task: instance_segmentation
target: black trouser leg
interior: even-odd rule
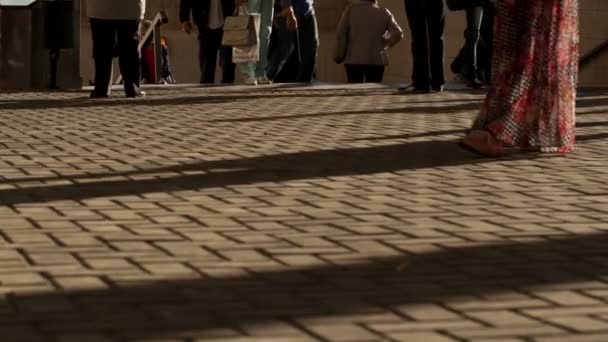
[[[427,30],[426,1],[435,1],[433,0],[405,0],[405,7],[411,34],[411,49],[413,60],[413,67],[412,76],[413,86],[419,90],[428,90],[430,86],[429,49],[428,44],[429,44]]]
[[[429,42],[430,68],[431,78],[431,88],[436,89],[442,87],[445,83],[444,56],[444,42],[445,20],[445,5],[444,0],[425,0],[428,6],[427,19]]]
[[[484,6],[484,14],[480,31],[481,36],[480,41],[481,48],[478,48],[479,56],[478,60],[480,72],[479,71],[480,77],[487,85],[491,82],[492,68],[493,45],[494,27],[495,11],[493,3],[487,2]]]
[[[203,29],[199,27],[198,37],[199,43],[199,53],[198,58],[199,62],[200,78],[200,82],[201,84],[205,83],[204,80],[204,73],[206,62],[205,55],[206,51],[205,40]]]
[[[365,77],[365,81],[369,83],[380,83],[383,81],[383,77],[385,69],[385,67],[384,66],[374,65],[368,65],[367,67],[366,65]]]
[[[460,74],[463,66],[464,61],[465,49],[463,46],[456,57],[455,57],[450,66],[450,70],[455,74]]]
[[[102,96],[109,95],[112,75],[112,62],[116,33],[112,21],[100,19],[90,19],[93,48],[93,54],[95,69],[94,94]]]
[[[235,73],[236,65],[232,61],[232,47],[226,47],[222,46],[220,49],[220,57],[222,61],[222,83],[227,84],[234,83],[235,79]],[[221,37],[220,39],[220,45],[221,43]]]
[[[365,78],[365,75],[364,66],[358,65],[352,65],[347,64],[345,67],[347,75],[347,79],[349,83],[363,83]]]
[[[273,27],[273,35],[275,40],[275,44],[272,52],[269,56],[268,66],[266,72],[267,76],[272,80],[275,81],[281,74],[285,66],[294,52],[296,47],[296,43],[297,35],[292,31],[288,30],[285,17],[278,17],[277,20],[276,26]]]
[[[483,7],[479,6],[467,9],[466,12],[467,27],[465,33],[464,62],[460,71],[460,72],[467,80],[472,81],[476,78],[477,67],[478,63],[477,59],[478,55],[477,50],[480,37],[480,29],[483,16]]]
[[[125,94],[128,96],[134,96],[139,89],[141,76],[139,52],[138,53],[139,35],[139,21],[135,20],[120,20],[116,21],[119,56],[119,64],[121,73],[123,77]]]
[[[220,49],[221,43],[222,30],[220,29],[213,30],[208,28],[199,28],[199,40],[200,46],[199,61],[201,73],[201,83],[206,84],[210,84],[215,83],[215,74],[218,55]]]
[[[317,54],[319,43],[319,39],[317,21],[314,9],[310,14],[302,17],[298,17],[298,25],[300,56],[301,57],[299,70],[297,78],[297,82],[307,83],[312,82],[315,70]]]

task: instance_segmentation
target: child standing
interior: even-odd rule
[[[334,59],[337,64],[344,63],[349,83],[359,83],[368,82],[377,83],[382,82],[385,68],[388,63],[388,49],[397,44],[403,37],[403,32],[388,9],[380,7],[377,0],[358,0],[349,5],[344,12],[338,26],[336,49]]]

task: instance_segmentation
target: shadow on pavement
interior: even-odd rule
[[[420,138],[440,136],[444,135],[463,134],[468,130],[465,129],[456,129],[452,130],[446,130],[426,132],[419,133],[405,134],[385,136],[364,138],[350,139],[347,141],[377,141],[386,140],[407,139]]]
[[[195,279],[173,279],[117,285],[108,279],[109,288],[37,294],[12,294],[3,298],[0,304],[5,309],[0,317],[0,323],[22,329],[28,333],[38,331],[47,338],[63,331],[85,334],[105,333],[111,337],[147,338],[188,337],[223,328],[243,328],[247,325],[281,321],[289,323],[312,317],[328,317],[383,312],[409,304],[440,303],[456,299],[462,305],[491,300],[483,298],[506,292],[522,296],[527,308],[551,308],[555,305],[526,293],[535,287],[577,283],[606,285],[605,278],[608,274],[608,235],[603,233],[580,236],[543,237],[534,242],[493,244],[461,247],[441,247],[438,251],[415,255],[371,258],[348,265],[335,265],[320,259],[321,266],[260,271],[238,268],[244,274],[231,277],[215,278],[205,275],[205,267],[200,267],[203,277]],[[602,299],[596,298],[598,305],[607,305]]]
[[[597,134],[592,134],[581,136],[577,136],[576,140],[579,142],[583,142],[597,140],[603,140],[608,139],[608,133],[599,133]]]
[[[464,134],[468,129],[454,129],[452,130],[446,130],[426,132],[419,133],[405,134],[375,137],[359,138],[346,140],[349,141],[375,141],[388,140],[407,139],[420,138],[440,136],[445,135]],[[603,126],[608,126],[608,121],[598,121],[594,122],[577,122],[575,127],[581,128],[585,128]],[[581,136],[576,140],[584,141],[600,139],[604,136],[600,135],[587,135],[585,136]]]
[[[259,122],[279,120],[285,120],[320,117],[335,116],[358,115],[370,115],[393,114],[423,114],[446,113],[467,111],[471,111],[479,108],[479,103],[473,102],[462,101],[463,103],[448,105],[450,106],[435,106],[423,105],[413,106],[403,103],[404,107],[394,108],[372,108],[364,110],[358,110],[339,112],[332,112],[274,116],[254,117],[227,119],[210,120],[210,122],[217,123],[230,122],[234,123],[239,122]],[[439,100],[437,103],[441,103]]]
[[[189,96],[175,96],[167,97],[166,95],[158,96],[151,95],[144,98],[130,99],[126,98],[114,97],[106,99],[91,99],[85,96],[79,98],[59,99],[4,100],[0,100],[0,111],[7,110],[24,110],[37,109],[70,108],[106,107],[121,106],[156,106],[189,105],[234,102],[242,100],[254,100],[268,98],[283,98],[294,97],[298,98],[307,97],[348,97],[359,96],[374,93],[374,90],[351,90],[347,92],[343,92],[337,91],[333,92],[316,90],[291,92],[284,90],[276,90],[270,89],[262,92],[253,90],[239,92],[231,91],[227,93],[214,94],[213,92],[207,93],[193,93]]]
[[[166,192],[186,190],[200,190],[205,188],[264,182],[277,182],[337,176],[359,175],[417,169],[482,163],[492,161],[491,159],[477,157],[459,147],[455,141],[427,141],[402,144],[346,149],[312,151],[219,161],[212,161],[135,171],[85,175],[74,177],[47,177],[23,179],[28,182],[42,182],[56,180],[76,182],[81,181],[81,184],[54,185],[0,190],[0,205],[10,205],[33,202],[43,202],[57,200],[78,200],[95,197],[135,195],[153,192]],[[162,178],[151,175],[151,180],[133,179],[128,177],[155,173],[170,173]],[[89,181],[105,177],[123,177],[118,180],[102,180],[94,182]],[[516,154],[512,158],[532,158],[530,154]],[[194,175],[182,173],[198,171],[205,173]],[[20,181],[12,179],[3,183]],[[500,160],[509,160],[508,156]]]

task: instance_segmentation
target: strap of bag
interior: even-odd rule
[[[235,9],[236,15],[247,16],[251,15],[250,14],[248,10],[246,5],[241,5],[237,8]]]

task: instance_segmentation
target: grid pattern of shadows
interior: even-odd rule
[[[608,341],[607,223],[608,163],[604,110],[608,96],[601,93],[581,95],[577,152],[566,157],[517,153],[502,159],[482,159],[459,148],[455,141],[468,128],[482,97],[480,93],[449,92],[441,94],[403,96],[383,88],[286,87],[272,88],[151,88],[149,98],[130,101],[119,98],[97,101],[82,99],[83,93],[0,93],[0,273],[0,334],[2,341],[413,341],[466,342],[525,341]]]

